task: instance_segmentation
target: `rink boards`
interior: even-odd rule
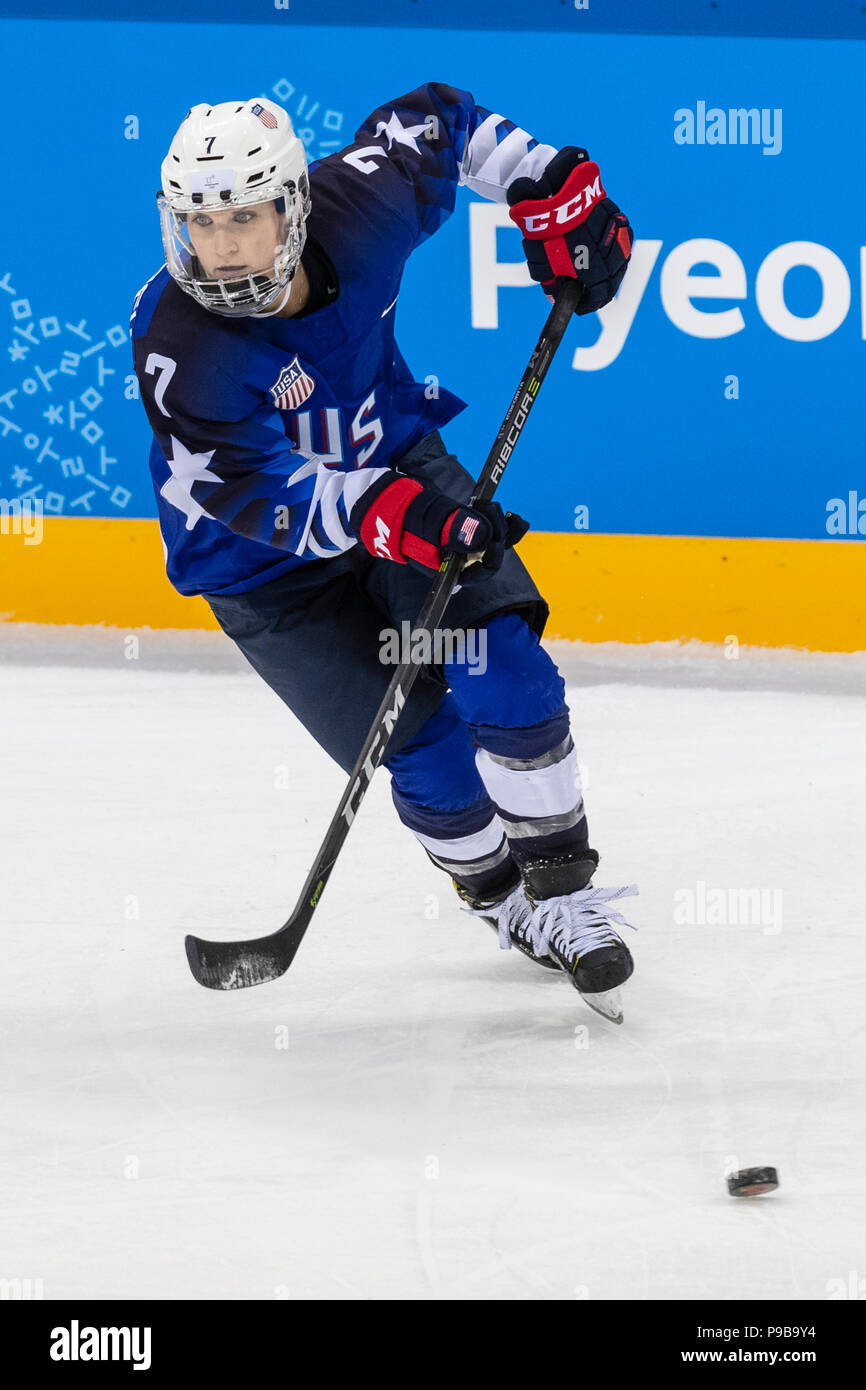
[[[866,47],[856,41],[588,33],[583,10],[545,7],[565,70],[580,73],[580,85],[544,81],[552,33],[521,32],[527,82],[514,79],[514,37],[502,16],[501,31],[385,28],[305,28],[292,8],[291,35],[269,26],[72,21],[38,23],[40,101],[33,101],[33,23],[0,21],[7,104],[27,114],[28,140],[8,142],[6,176],[22,214],[0,226],[0,508],[35,500],[44,507],[44,544],[27,546],[8,524],[0,538],[0,613],[7,619],[184,628],[210,624],[204,603],[178,598],[165,581],[147,458],[150,432],[137,393],[126,326],[134,295],[162,258],[154,197],[167,140],[192,101],[262,93],[286,105],[312,161],[339,151],[371,108],[428,79],[452,83],[554,145],[586,144],[636,230],[632,266],[615,305],[572,324],[501,490],[501,501],[533,523],[522,550],[552,605],[551,633],[569,638],[653,641],[679,637],[844,651],[866,648],[862,610],[866,505],[862,457],[862,362],[866,337],[866,183],[852,173],[847,131],[860,129]],[[407,265],[396,310],[398,342],[415,375],[431,393],[446,387],[470,403],[445,431],[446,443],[474,473],[480,469],[548,307],[522,264],[519,235],[503,207],[459,189],[453,217]],[[79,190],[83,166],[98,171],[103,197],[77,193],[58,258],[54,222],[45,212],[45,172],[33,149],[51,150],[53,184]],[[72,138],[57,139],[57,110],[63,111]]]
[[[866,550],[855,542],[541,533],[529,532],[519,550],[552,607],[547,636],[594,641],[644,642],[695,639],[708,642],[843,651],[866,650],[866,612],[862,598],[866,576]],[[115,627],[200,628],[217,626],[204,600],[179,596],[165,578],[161,542],[156,521],[44,519],[42,544],[28,546],[23,535],[0,538],[0,620],[64,623],[101,623]]]

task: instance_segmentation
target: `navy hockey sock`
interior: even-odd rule
[[[456,703],[477,747],[476,767],[502,823],[515,860],[520,863],[577,854],[588,849],[588,830],[575,749],[570,730],[564,683],[556,667],[524,620],[515,614],[497,616],[486,627],[486,668],[482,676],[455,664],[447,669]]]
[[[385,763],[392,775],[392,798],[401,821],[413,831],[431,859],[474,897],[490,896],[519,881],[504,831],[477,769],[473,742],[451,696],[447,697],[410,743]]]

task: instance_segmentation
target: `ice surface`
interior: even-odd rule
[[[279,925],[291,907],[343,786],[343,777],[218,634],[140,634],[137,657],[121,632],[0,628],[0,701],[5,739],[0,814],[3,865],[2,1102],[0,1140],[1,1278],[42,1278],[46,1297],[530,1299],[827,1298],[828,1281],[865,1277],[862,1232],[866,1228],[864,867],[865,659],[745,651],[729,662],[719,649],[556,647],[568,680],[601,883],[641,885],[631,908],[637,973],[622,993],[627,1018],[620,1029],[589,1012],[565,981],[498,947],[492,930],[459,912],[451,888],[395,819],[384,775],[377,777],[293,967],[280,983],[225,996],[200,989],[187,972],[183,935],[250,936]],[[740,926],[677,922],[675,894],[758,887],[783,915]],[[775,1164],[780,1192],[751,1202],[726,1195],[725,1168]]]

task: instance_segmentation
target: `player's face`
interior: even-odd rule
[[[206,277],[211,279],[232,280],[273,269],[274,260],[280,248],[281,229],[279,216],[272,201],[250,206],[190,213],[187,217],[188,235]]]

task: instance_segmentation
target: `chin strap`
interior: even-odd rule
[[[268,317],[278,315],[289,301],[294,283],[294,274],[292,278],[287,284],[275,307],[255,311],[251,316],[260,317]]]

